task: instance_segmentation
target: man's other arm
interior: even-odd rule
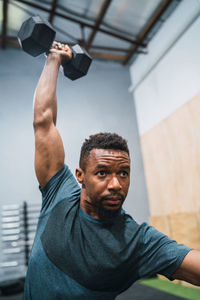
[[[64,149],[61,137],[56,127],[57,109],[57,105],[56,90],[58,74],[61,62],[71,59],[71,51],[66,45],[64,49],[60,46],[57,50],[53,48],[48,56],[42,73],[36,88],[34,99],[34,119],[33,123],[35,136],[35,169],[37,178],[40,186],[44,186],[54,174],[64,166]]]
[[[186,281],[194,285],[200,286],[200,251],[195,250],[191,250],[186,256],[183,261],[181,265],[175,272],[172,276],[173,279],[177,279]]]

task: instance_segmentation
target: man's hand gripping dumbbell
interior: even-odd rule
[[[70,47],[66,44],[61,43],[54,41],[52,45],[52,46],[47,54],[48,56],[51,53],[52,56],[58,56],[58,58],[60,65],[64,65],[70,62],[72,58],[72,51]]]

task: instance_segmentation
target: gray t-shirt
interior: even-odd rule
[[[158,273],[162,274],[169,278],[180,265],[190,249],[177,243],[147,224],[138,224],[122,209],[118,216],[108,221],[103,221],[87,215],[80,207],[80,188],[68,167],[64,166],[41,190],[43,199],[35,240],[29,260],[29,264],[26,278],[24,296],[24,300],[38,300],[81,299],[94,300],[98,299],[111,300],[129,287],[138,279]]]

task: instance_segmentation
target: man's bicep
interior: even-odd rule
[[[44,186],[54,174],[62,168],[64,164],[64,149],[61,137],[57,129],[53,123],[47,128],[41,127],[35,128],[35,170],[38,181],[40,186]]]
[[[176,270],[172,276],[173,279],[177,279],[186,281],[195,285],[196,285],[200,286],[200,251],[195,250],[191,250],[185,257],[182,263],[178,269]]]

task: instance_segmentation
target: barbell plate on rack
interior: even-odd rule
[[[10,241],[14,241],[19,240],[23,237],[20,235],[10,235],[8,236],[3,236],[2,239],[3,242]]]
[[[0,267],[4,268],[7,267],[14,267],[19,266],[19,263],[16,261],[10,261],[8,262],[4,262],[0,263]]]
[[[2,235],[7,235],[5,236],[10,235],[20,234],[24,234],[25,230],[23,227],[22,228],[12,229],[3,229],[2,231]],[[35,225],[31,225],[33,226],[28,226],[27,233],[28,231],[28,234],[33,232],[35,233],[37,226]]]
[[[24,252],[24,249],[18,248],[6,248],[8,249],[3,249],[3,253],[6,254],[11,254],[20,253]]]

